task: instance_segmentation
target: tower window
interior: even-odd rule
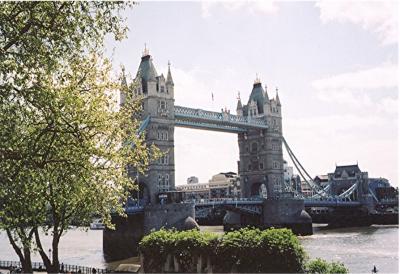
[[[166,101],[162,100],[160,101],[159,102],[159,108],[162,109],[166,109],[167,107],[167,105]]]
[[[161,175],[160,173],[158,177],[159,178],[158,182],[159,192],[164,192],[169,190],[169,174]]]
[[[161,156],[158,161],[160,163],[158,164],[164,165],[168,165],[169,161],[169,155],[167,154],[162,156]]]
[[[168,131],[163,130],[159,130],[157,133],[157,140],[168,140]]]
[[[258,146],[256,142],[254,142],[253,144],[252,142],[251,149],[252,152],[257,152],[258,148]]]
[[[262,170],[264,169],[264,165],[263,162],[260,162],[259,165],[259,169]]]
[[[161,91],[159,92],[164,93],[165,90],[163,85],[162,87],[161,85],[160,90]]]

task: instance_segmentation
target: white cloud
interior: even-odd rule
[[[317,90],[317,95],[320,100],[327,102],[348,106],[354,110],[361,111],[359,110],[378,112],[392,114],[397,114],[398,110],[398,99],[395,93],[383,95],[381,91],[389,89],[394,91],[398,91],[398,66],[391,64],[386,64],[378,67],[350,72],[330,76],[316,80],[311,83],[312,87]]]
[[[366,30],[372,31],[377,34],[382,44],[386,45],[396,43],[398,42],[398,1],[330,1],[324,0],[316,3],[316,7],[320,8],[320,17],[323,23],[326,23],[332,21],[337,21],[341,23],[348,22],[359,25]]]
[[[248,0],[246,1],[202,1],[201,4],[202,14],[203,18],[210,17],[211,15],[211,10],[216,7],[220,6],[224,9],[230,11],[228,12],[245,11],[252,13],[273,14],[277,13],[279,9],[275,1],[257,0],[254,1]]]
[[[394,186],[399,185],[397,172],[398,168],[398,154],[392,152],[397,151],[398,146],[398,142],[396,133],[397,123],[395,119],[390,119],[370,113],[365,115],[354,113],[356,114],[333,114],[324,116],[304,117],[287,117],[284,121],[284,127],[285,137],[291,148],[300,161],[309,172],[314,176],[318,174],[325,174],[334,170],[336,164],[354,164],[358,161],[363,171],[368,171],[370,177],[387,177]]]
[[[381,66],[373,68],[361,70],[330,76],[313,82],[312,86],[318,90],[345,89],[367,89],[388,88],[392,88],[397,87],[398,83],[398,69],[397,65],[391,64],[386,64]]]

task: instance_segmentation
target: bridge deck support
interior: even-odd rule
[[[103,248],[104,256],[106,261],[112,261],[125,259],[131,257],[138,256],[138,251],[139,243],[144,236],[148,234],[153,230],[159,230],[163,227],[167,229],[187,230],[189,229],[198,228],[198,226],[194,219],[194,204],[173,204],[155,205],[150,205],[145,207],[143,212],[134,214],[130,214],[125,218],[118,216],[112,216],[112,223],[116,224],[115,230],[105,229],[103,232]]]
[[[308,213],[304,209],[304,201],[300,199],[287,199],[265,199],[262,204],[263,208],[263,212],[261,217],[257,223],[251,218],[243,218],[240,213],[231,212],[229,211],[224,219],[224,229],[227,230],[236,229],[248,226],[255,226],[263,229],[271,227],[280,228],[289,228],[297,235],[313,235],[312,220]]]

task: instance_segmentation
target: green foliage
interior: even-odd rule
[[[50,272],[58,272],[58,245],[61,237],[72,221],[88,223],[93,213],[100,216],[109,227],[111,210],[123,213],[122,203],[134,186],[127,174],[126,166],[130,165],[143,172],[158,153],[154,147],[147,147],[142,136],[135,135],[140,124],[136,117],[140,110],[140,102],[131,97],[130,88],[120,84],[121,80],[111,76],[112,69],[111,62],[103,55],[105,34],[112,34],[118,41],[125,36],[127,29],[119,12],[132,5],[127,2],[1,2],[0,7],[0,218],[0,228],[7,230],[11,242],[21,261],[29,258],[29,250],[37,249],[47,267]],[[52,234],[52,258],[48,258],[37,231],[43,227]],[[115,96],[121,90],[126,93],[125,105],[118,107]]]
[[[229,271],[229,266],[235,266],[238,272],[299,272],[303,271],[303,267],[305,258],[305,253],[296,236],[288,229],[270,229],[264,230],[246,228],[224,234],[216,250],[217,258],[230,258],[225,261],[221,260],[216,261],[217,270],[219,267],[221,272]]]
[[[202,255],[204,256],[210,253],[213,249],[213,241],[217,239],[217,236],[211,233],[204,233],[197,230],[180,231],[160,229],[162,230],[157,231],[145,236],[141,241],[139,245],[140,252],[143,254],[146,259],[144,263],[146,271],[149,270],[152,272],[161,272],[163,264],[164,264],[168,255],[175,256],[181,267],[183,272],[195,272],[195,261],[197,257]]]
[[[255,273],[288,272],[303,272],[306,255],[296,236],[289,229],[273,229],[263,230],[247,228],[226,233],[219,239],[216,234],[209,233],[205,233],[194,230],[181,232],[175,231],[161,230],[150,234],[144,237],[140,243],[140,251],[145,257],[144,265],[146,271],[153,272],[161,272],[168,254],[175,256],[179,263],[182,272],[195,272],[197,259],[200,256],[211,258],[215,272],[251,272]]]
[[[332,262],[330,263],[320,258],[311,261],[307,263],[306,267],[307,271],[307,273],[318,274],[331,274],[340,273],[342,274],[349,273],[348,269],[341,263],[337,262]]]

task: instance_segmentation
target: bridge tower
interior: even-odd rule
[[[142,121],[150,116],[150,121],[146,129],[146,143],[149,145],[154,144],[165,154],[157,161],[150,163],[146,176],[139,176],[139,182],[142,188],[144,198],[146,203],[156,204],[156,195],[161,192],[166,192],[175,188],[174,146],[174,84],[170,68],[170,63],[168,63],[168,71],[166,79],[163,74],[158,75],[149,52],[145,47],[135,79],[136,87],[134,91],[136,95],[142,96],[143,100]]]
[[[242,105],[241,99],[238,97],[237,115],[246,117],[249,119],[259,119],[266,120],[268,125],[268,129],[251,129],[244,133],[238,133],[238,139],[240,158],[238,166],[241,183],[242,197],[248,198],[261,195],[263,188],[267,193],[267,197],[276,197],[278,193],[282,191],[283,177],[282,128],[281,102],[277,93],[275,98],[269,99],[267,88],[263,89],[260,79],[256,78],[247,105]]]

